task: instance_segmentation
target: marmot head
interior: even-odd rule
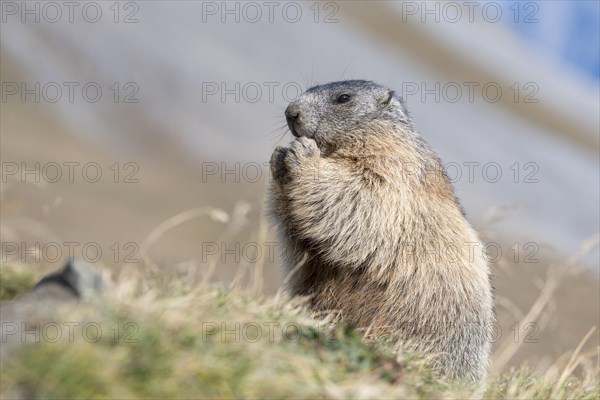
[[[412,122],[405,104],[402,98],[391,90],[372,81],[358,80],[348,80],[311,87],[298,98],[290,103],[285,112],[286,119],[291,132],[296,137],[304,136],[314,139],[319,147],[323,148],[334,143],[340,136],[350,132],[367,135],[373,132],[369,127],[380,126],[383,122],[395,126],[399,124],[406,130],[413,131]]]

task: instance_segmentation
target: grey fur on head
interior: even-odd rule
[[[320,147],[330,143],[341,133],[352,131],[363,125],[366,120],[389,121],[402,124],[409,130],[414,129],[410,115],[403,99],[392,90],[371,81],[361,80],[335,82],[311,87],[297,99],[291,102],[287,108],[285,113],[291,133],[298,137],[303,136],[314,139]]]

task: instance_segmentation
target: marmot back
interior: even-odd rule
[[[325,84],[311,88],[288,106],[285,113],[290,130],[296,138],[288,148],[276,147],[271,159],[270,214],[278,229],[285,259],[284,276],[290,275],[288,289],[294,295],[308,295],[315,310],[339,310],[346,322],[375,334],[390,334],[399,339],[397,344],[434,356],[440,371],[453,378],[481,379],[486,372],[490,349],[489,334],[494,320],[492,291],[489,279],[490,272],[483,255],[472,250],[480,240],[467,221],[437,156],[415,130],[403,100],[392,91],[374,82],[355,80]],[[304,259],[303,265],[292,271]]]

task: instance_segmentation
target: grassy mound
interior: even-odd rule
[[[121,279],[104,298],[58,307],[53,315],[40,328],[40,343],[24,345],[2,365],[0,376],[2,398],[362,398],[561,398],[598,399],[600,387],[572,379],[558,379],[554,376],[533,376],[524,369],[508,371],[483,385],[452,384],[436,378],[423,360],[408,354],[395,355],[385,343],[366,343],[351,329],[315,317],[298,301],[291,301],[282,296],[266,297],[218,287],[190,288],[184,279],[172,279],[168,283],[136,278]],[[1,287],[2,302],[29,288],[30,272],[18,271],[3,265]]]

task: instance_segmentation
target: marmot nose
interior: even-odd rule
[[[291,104],[286,108],[285,113],[285,115],[288,122],[293,122],[299,118],[300,114],[298,108],[295,104]]]

